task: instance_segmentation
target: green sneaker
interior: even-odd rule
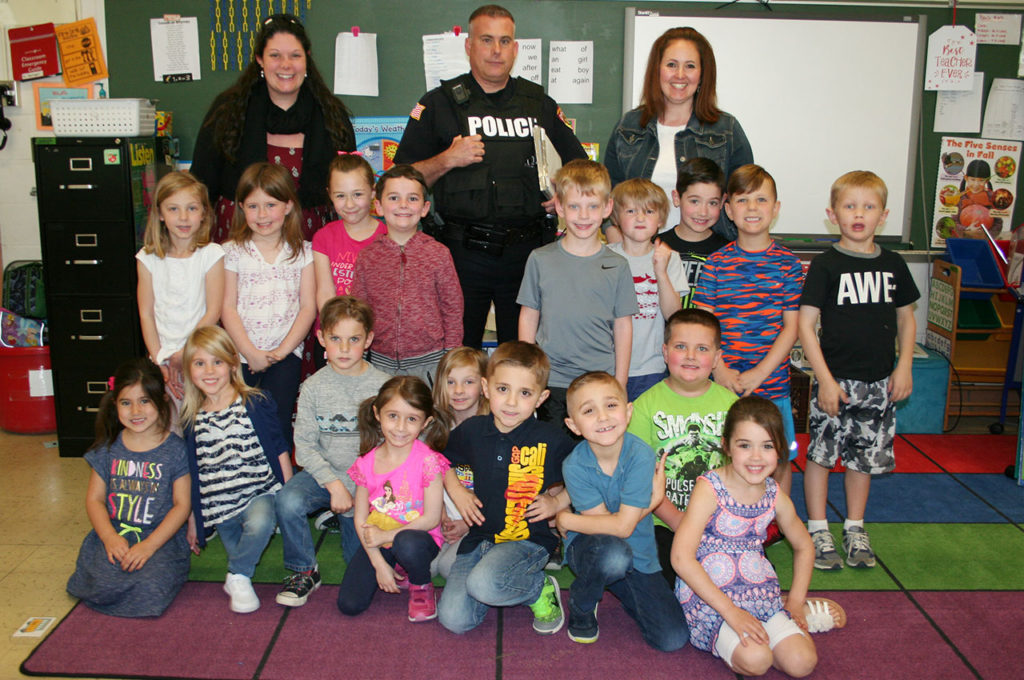
[[[545,635],[552,635],[560,630],[564,622],[564,615],[561,602],[559,585],[554,576],[548,574],[540,595],[536,601],[529,605],[534,615],[533,627],[536,632]]]

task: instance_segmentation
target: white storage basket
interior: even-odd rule
[[[50,102],[54,134],[58,136],[83,136],[87,137],[124,136],[149,136],[155,134],[155,104],[147,99],[76,99],[72,100],[54,100]]]

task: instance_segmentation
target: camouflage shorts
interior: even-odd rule
[[[840,457],[846,469],[874,475],[892,472],[895,467],[893,447],[895,431],[895,410],[887,391],[888,379],[872,382],[844,379],[839,379],[839,384],[850,400],[846,405],[840,402],[838,416],[831,417],[819,408],[817,400],[818,384],[813,385],[809,422],[810,438],[807,459],[831,470]]]

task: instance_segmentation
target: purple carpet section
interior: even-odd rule
[[[819,656],[818,666],[811,677],[820,680],[900,678],[916,678],[934,680],[961,680],[972,676],[969,670],[905,594],[898,592],[837,592],[812,593],[833,599],[846,610],[848,618],[847,625],[842,629],[813,636]],[[774,680],[787,677],[773,669],[763,677]]]
[[[136,676],[241,680],[252,678],[278,624],[281,612],[273,600],[279,587],[270,585],[255,586],[263,605],[257,612],[241,615],[230,612],[228,596],[222,591],[222,584],[189,582],[162,617],[157,618],[127,619],[98,614],[80,603],[22,665],[25,672],[41,675],[84,675],[90,677],[111,677]]]
[[[533,613],[525,606],[505,609],[502,666],[502,680],[537,680],[541,678],[556,678],[560,680],[590,680],[594,678],[643,678],[647,680],[682,680],[686,678],[699,678],[703,680],[730,680],[736,677],[721,660],[687,646],[677,652],[663,653],[648,647],[641,637],[638,626],[625,612],[618,600],[607,592],[598,609],[599,639],[593,644],[578,644],[569,640],[565,628],[552,636],[540,636],[532,628]],[[563,591],[563,603],[567,610],[567,592]]]
[[[921,592],[913,595],[985,680],[1016,680],[1022,677],[1020,653],[1022,649],[1021,632],[1024,628],[1024,592]],[[1021,568],[1017,565],[1009,568]]]
[[[496,665],[497,611],[490,612],[481,626],[460,637],[447,631],[436,621],[414,624],[407,620],[407,595],[378,593],[369,610],[356,617],[346,617],[336,607],[338,586],[324,586],[312,595],[306,605],[291,611],[260,676],[261,680],[335,680],[339,678],[419,678],[426,680],[437,678],[494,678]]]
[[[553,636],[540,636],[531,629],[532,613],[524,606],[503,610],[503,635],[497,636],[498,612],[491,612],[479,628],[461,637],[447,632],[436,621],[415,625],[406,620],[406,596],[379,594],[369,612],[347,619],[335,609],[336,586],[323,586],[302,609],[286,610],[272,603],[275,586],[256,586],[264,606],[252,615],[231,614],[219,584],[189,583],[163,618],[132,620],[104,616],[78,605],[23,665],[24,672],[41,675],[247,680],[254,677],[282,617],[285,621],[259,676],[261,680],[324,680],[338,678],[502,679],[511,680],[617,678],[729,680],[736,677],[721,660],[688,646],[670,654],[648,649],[635,625],[612,595],[606,595],[599,609],[600,637],[594,645],[571,643],[564,629]],[[958,679],[979,676],[987,680],[1008,680],[1022,677],[1014,649],[1020,649],[1020,632],[1024,627],[1024,592],[911,592],[927,616],[902,592],[837,591],[818,593],[842,604],[849,615],[846,628],[814,636],[820,661],[812,677],[821,680],[896,678]],[[785,676],[771,669],[765,677],[777,680]],[[927,620],[930,616],[949,641]]]

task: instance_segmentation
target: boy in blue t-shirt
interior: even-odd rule
[[[720,320],[722,331],[722,361],[713,373],[715,381],[743,397],[752,394],[771,400],[782,414],[790,461],[798,456],[790,397],[789,356],[797,336],[798,306],[803,283],[802,265],[793,253],[773,240],[768,232],[780,209],[774,179],[760,166],[750,164],[739,167],[729,178],[725,211],[738,228],[737,240],[707,257],[693,301],[695,305],[709,310]],[[789,495],[792,483],[791,465],[780,465],[775,475],[783,491]]]
[[[647,644],[661,651],[674,651],[687,643],[688,629],[683,613],[660,571],[651,513],[664,497],[664,462],[656,467],[654,450],[637,437],[626,432],[632,410],[622,386],[606,372],[589,372],[575,379],[568,388],[569,417],[565,421],[572,431],[584,438],[563,463],[563,480],[577,514],[568,509],[559,512],[555,519],[566,540],[566,558],[576,577],[570,589],[568,635],[574,642],[591,643],[598,639],[597,607],[606,587],[621,601],[628,614],[636,621]]]
[[[604,166],[590,160],[574,160],[559,169],[553,181],[556,192],[556,211],[565,220],[566,232],[560,240],[535,250],[529,255],[517,302],[522,306],[519,319],[519,340],[538,344],[551,361],[550,395],[538,417],[562,426],[566,415],[565,390],[573,379],[587,371],[602,370],[611,374],[625,387],[628,379],[632,342],[632,317],[639,309],[627,260],[603,246],[599,237],[602,221],[612,213],[610,178]]]

